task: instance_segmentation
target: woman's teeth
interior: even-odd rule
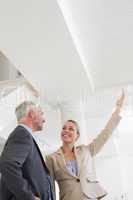
[[[71,137],[69,135],[65,134],[63,134],[63,137],[67,137],[65,138]]]

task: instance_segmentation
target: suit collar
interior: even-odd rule
[[[67,175],[68,174],[75,177],[79,176],[80,172],[81,163],[78,155],[77,149],[74,145],[74,151],[77,163],[78,171],[78,175],[76,176],[70,174],[66,166],[65,160],[62,148],[61,146],[56,152],[56,154],[60,157],[59,161],[62,168],[66,173],[67,171]]]
[[[24,124],[21,123],[17,125],[20,126],[24,128],[33,136],[33,132],[31,128],[28,126]]]

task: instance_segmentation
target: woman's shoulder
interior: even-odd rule
[[[81,150],[85,148],[87,146],[84,144],[80,144],[82,145],[79,145],[75,147],[77,150]]]
[[[54,158],[58,155],[61,154],[61,148],[58,149],[54,152],[47,155],[47,158],[50,159]]]
[[[90,152],[90,145],[87,145],[84,144],[76,146],[76,150],[78,153],[78,151],[83,153],[87,152],[87,154],[89,150]]]

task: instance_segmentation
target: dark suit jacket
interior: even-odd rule
[[[0,158],[0,171],[2,175],[1,177],[0,190],[1,197],[0,200],[33,200],[36,198],[33,196],[38,196],[42,200],[48,200],[48,191],[49,189],[48,184],[48,180],[47,176],[49,175],[49,172],[45,164],[39,149],[31,134],[23,127],[21,126],[17,126],[15,130],[11,133],[5,145],[4,149]]]

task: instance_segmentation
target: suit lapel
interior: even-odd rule
[[[76,176],[71,174],[68,170],[66,166],[66,164],[63,152],[61,148],[57,151],[58,161],[59,162],[61,169],[62,167],[62,170],[70,176],[74,177],[78,177]],[[77,154],[76,147],[74,151],[76,154],[75,153],[76,159],[78,167],[78,175],[79,173],[79,165],[80,167],[79,162],[77,158],[77,156],[76,153]]]
[[[19,124],[18,126],[22,127],[32,138],[35,146],[36,146],[37,149],[39,154],[42,161],[42,163],[47,172],[49,173],[49,171],[45,163],[45,160],[43,156],[42,157],[43,154],[40,147],[39,147],[32,134],[32,133],[31,129],[27,126],[23,124]]]
[[[46,153],[45,153],[43,145],[38,141],[35,141],[37,146],[38,146],[40,152],[43,158],[44,162],[46,161]]]
[[[69,175],[72,176],[69,172],[66,166],[65,160],[62,149],[61,148],[57,151],[58,161],[58,162],[62,170]]]
[[[49,171],[45,163],[45,161],[43,157],[40,149],[37,143],[33,137],[33,141],[37,149],[42,161],[42,163],[47,172],[49,173]]]
[[[81,158],[79,156],[79,152],[78,152],[76,147],[74,145],[74,151],[76,159],[77,164],[78,172],[77,176],[79,176],[81,168],[81,163],[82,165],[81,161]]]

